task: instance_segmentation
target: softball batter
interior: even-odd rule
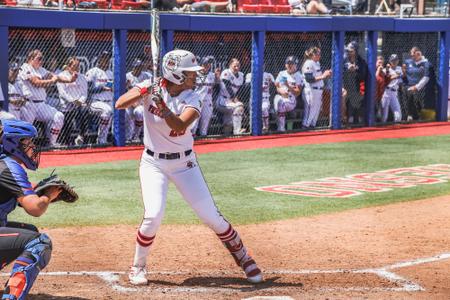
[[[250,282],[257,283],[262,281],[262,273],[248,253],[241,240],[239,235],[221,214],[215,204],[201,171],[193,151],[193,139],[190,129],[194,120],[200,116],[200,103],[198,94],[192,90],[196,83],[197,72],[201,70],[193,53],[183,50],[174,50],[165,55],[162,62],[163,79],[155,81],[153,86],[149,80],[139,84],[120,97],[114,106],[118,109],[126,109],[142,98],[144,103],[144,141],[145,149],[142,155],[139,172],[144,205],[145,210],[143,220],[137,233],[136,248],[134,259],[129,275],[130,283],[136,285],[145,285],[149,282],[146,276],[146,263],[149,252],[164,213],[169,181],[173,182],[183,197],[193,209],[202,221],[212,229],[230,252],[237,264],[241,266]]]

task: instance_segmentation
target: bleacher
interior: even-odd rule
[[[238,12],[245,13],[263,13],[284,14],[289,14],[291,11],[291,7],[288,2],[288,0],[240,0],[238,3]]]

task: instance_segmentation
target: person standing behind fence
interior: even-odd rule
[[[194,135],[199,127],[199,136],[206,136],[208,132],[209,124],[213,114],[213,92],[214,86],[220,84],[220,68],[216,68],[213,73],[211,70],[212,65],[214,62],[214,58],[211,56],[205,56],[201,61],[201,65],[203,69],[199,71],[196,81],[196,87],[195,91],[199,94],[201,105],[201,111],[200,118],[194,122],[195,124],[192,130],[192,132]]]
[[[22,120],[26,120],[28,115],[32,114],[29,111],[29,106],[28,99],[24,98],[23,92],[22,81],[18,80],[18,76],[20,69],[19,65],[16,63],[9,63],[8,84],[9,109],[9,112],[17,119]]]
[[[417,47],[413,47],[410,51],[411,58],[404,61],[402,68],[403,72],[403,78],[405,82],[405,87],[404,85],[407,105],[407,121],[418,120],[420,119],[420,113],[424,105],[425,95],[425,87],[429,80],[430,63],[422,54],[421,50]]]
[[[282,132],[286,131],[285,125],[286,117],[286,113],[294,110],[297,104],[297,98],[301,93],[304,81],[303,77],[298,70],[299,59],[295,56],[288,56],[285,61],[285,69],[279,73],[275,81],[275,85],[278,93],[274,98],[274,108],[277,115],[277,130]]]
[[[129,142],[140,142],[140,137],[142,133],[143,123],[143,106],[141,102],[136,102],[126,110],[126,119],[127,123],[126,132],[126,140]],[[136,58],[133,62],[132,66],[132,70],[126,74],[127,84],[127,90],[128,90],[134,87],[138,84],[146,80],[152,81],[152,77],[151,73],[147,72],[143,72],[144,67],[144,63],[140,59]]]
[[[240,89],[244,83],[244,76],[242,72],[240,72],[240,61],[236,58],[232,58],[229,64],[229,68],[224,70],[221,75],[220,91],[217,108],[223,115],[224,134],[230,134],[232,129],[233,134],[240,134],[246,131],[242,128],[242,121],[244,110],[243,104],[237,96]]]
[[[321,52],[320,48],[316,47],[310,47],[305,53],[306,60],[303,65],[302,69],[303,77],[304,75],[305,86],[303,90],[304,106],[304,112],[302,126],[304,128],[315,127],[318,119],[322,104],[322,97],[324,86],[324,79],[330,78],[332,74],[331,70],[326,70],[322,73],[320,64]]]
[[[49,140],[49,144],[52,148],[60,145],[56,142],[64,122],[64,114],[46,103],[47,97],[46,88],[59,82],[66,83],[72,82],[76,80],[76,77],[65,79],[61,78],[42,67],[43,58],[42,51],[35,49],[28,54],[26,62],[22,66],[18,76],[23,83],[23,93],[25,97],[30,100],[29,105],[29,114],[26,115],[25,121],[32,123],[36,120],[47,123],[47,136]]]
[[[402,69],[399,65],[399,59],[396,54],[392,54],[389,59],[389,63],[386,65],[386,73],[389,79],[381,100],[382,113],[382,117],[381,121],[386,122],[388,118],[389,108],[393,114],[394,122],[401,122],[402,116],[401,109],[398,96],[399,94],[399,89],[402,82]]]
[[[367,72],[367,65],[363,58],[358,53],[357,42],[350,42],[345,49],[347,54],[344,59],[343,84],[347,92],[347,101],[346,105],[347,109],[347,117],[348,123],[363,123],[364,103],[364,93],[361,88],[364,84]]]
[[[105,144],[110,130],[113,111],[112,103],[113,99],[113,92],[112,88],[113,82],[113,74],[109,67],[110,63],[111,55],[110,51],[103,51],[98,58],[97,66],[87,71],[86,76],[89,86],[89,90],[91,94],[91,99],[92,101],[91,108],[94,113],[99,116],[99,121],[97,143],[100,144]]]
[[[89,125],[90,117],[89,107],[87,103],[88,93],[88,85],[86,77],[82,74],[79,73],[80,63],[76,57],[70,57],[66,63],[64,71],[60,73],[60,77],[67,78],[76,77],[76,81],[69,83],[58,83],[57,86],[59,97],[62,103],[62,109],[65,113],[66,124],[69,124],[61,135],[66,136],[65,141],[69,141],[69,137],[71,133],[72,125],[73,121],[75,121],[75,125],[79,130],[78,136],[74,140],[75,145],[83,145],[85,141]]]

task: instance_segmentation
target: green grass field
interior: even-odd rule
[[[267,185],[284,184],[304,180],[312,180],[332,176],[341,176],[363,172],[373,172],[392,168],[424,165],[436,163],[450,163],[450,136],[438,136],[401,139],[392,139],[361,142],[326,144],[232,152],[203,154],[199,156],[199,161],[215,200],[222,213],[234,224],[247,224],[328,213],[350,209],[426,198],[450,193],[450,183],[439,184],[396,190],[380,193],[367,193],[353,198],[345,199],[307,198],[256,191],[254,187]],[[59,203],[52,205],[44,216],[37,218],[29,217],[19,208],[10,216],[10,220],[19,220],[32,223],[40,227],[54,227],[84,225],[139,224],[143,211],[138,179],[138,161],[121,161],[117,162],[56,168],[59,174],[75,186],[80,195],[80,200],[74,205]],[[169,193],[164,222],[168,224],[193,224],[200,223],[189,207],[181,198],[172,184]],[[30,172],[30,180],[36,181],[50,173],[52,169],[42,169],[37,172]]]

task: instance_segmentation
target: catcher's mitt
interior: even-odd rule
[[[38,196],[44,195],[49,188],[53,187],[57,187],[61,188],[61,192],[59,194],[52,202],[61,201],[72,203],[78,200],[78,195],[71,186],[66,183],[66,182],[59,178],[57,174],[54,174],[54,170],[50,175],[50,176],[41,180],[34,188],[34,190]]]

